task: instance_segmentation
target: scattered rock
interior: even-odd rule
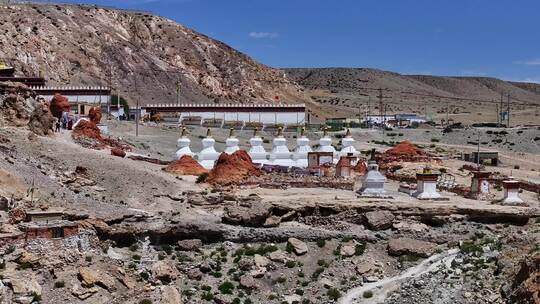
[[[241,286],[247,289],[259,289],[260,287],[259,283],[251,276],[245,275],[244,275],[240,277],[240,286]]]
[[[364,214],[364,218],[367,226],[372,230],[383,230],[387,229],[391,227],[395,217],[390,211],[372,211]]]
[[[123,150],[119,148],[116,147],[111,149],[111,155],[123,158],[126,156],[126,152]]]
[[[154,263],[152,267],[152,272],[155,278],[164,282],[169,282],[177,278],[177,271],[173,268],[171,264],[165,261],[159,261],[155,263]]]
[[[74,286],[72,290],[71,289],[71,293],[79,299],[82,300],[84,300],[90,297],[94,294],[98,292],[100,290],[96,287],[88,288],[82,288],[79,286]]]
[[[186,274],[189,279],[194,280],[201,280],[202,278],[202,272],[200,270],[195,268],[196,269],[192,269],[188,270]]]
[[[182,301],[181,296],[177,288],[172,286],[163,286],[161,290],[161,304],[182,304]]]
[[[289,260],[289,259],[286,253],[280,250],[276,250],[278,251],[271,252],[269,255],[269,259],[274,262],[284,263]]]
[[[185,240],[181,240],[177,242],[178,248],[178,250],[183,251],[198,251],[203,245],[203,244],[202,240],[198,239],[187,239]]]
[[[278,227],[281,222],[281,218],[277,216],[272,216],[274,215],[267,217],[263,225],[263,227]]]
[[[230,224],[239,225],[243,225],[247,226],[258,227],[262,226],[265,222],[270,213],[269,207],[262,204],[252,204],[251,207],[233,206],[229,206],[225,208],[224,216],[223,214],[222,218],[222,222]]]
[[[422,257],[428,257],[432,255],[435,251],[437,245],[434,243],[418,240],[407,238],[399,238],[395,239],[390,240],[387,248],[390,255],[398,256],[406,254],[411,254]]]
[[[81,281],[83,287],[92,287],[97,281],[97,279],[98,273],[88,267],[83,267],[79,268],[78,276]]]
[[[300,240],[295,238],[289,238],[287,242],[287,245],[290,246],[295,254],[300,255],[306,254],[308,252],[308,248],[307,244],[306,244]]]
[[[341,256],[350,257],[354,255],[356,250],[355,248],[356,244],[353,240],[342,245],[340,250],[340,254]]]
[[[258,254],[255,254],[254,259],[255,265],[258,267],[265,267],[269,265],[270,264],[270,260],[267,258]]]

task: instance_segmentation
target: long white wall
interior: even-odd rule
[[[78,102],[80,103],[103,104],[107,104],[108,100],[110,96],[108,95],[100,95],[102,96],[96,95],[62,95],[68,98],[69,102],[73,104]],[[38,93],[38,96],[43,98],[47,101],[51,101],[54,96],[55,95],[39,95]]]
[[[258,112],[255,111],[251,112],[236,112],[238,113],[230,112],[185,112],[181,113],[180,122],[184,117],[191,116],[199,116],[205,119],[222,119],[226,121],[234,121],[236,120],[248,122],[259,122],[267,124],[275,123],[292,124],[300,124],[305,123],[305,112]]]

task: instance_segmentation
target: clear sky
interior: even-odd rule
[[[540,82],[540,1],[535,0],[291,0],[86,0],[81,2],[146,10],[171,19],[209,36],[224,42],[263,63],[276,67],[369,67],[409,74],[421,74],[471,76],[491,76],[509,80]]]

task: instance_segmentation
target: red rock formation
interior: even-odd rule
[[[59,94],[55,94],[50,103],[50,109],[53,116],[59,119],[62,117],[62,113],[65,112],[70,112],[71,108],[67,97],[63,96]]]
[[[123,150],[117,147],[111,149],[111,155],[123,158],[126,156],[126,152]]]
[[[92,107],[89,112],[89,117],[92,122],[97,125],[98,124],[100,123],[102,116],[101,108],[99,107]]]
[[[240,150],[230,155],[226,153],[222,153],[216,163],[214,169],[210,171],[207,182],[214,185],[227,185],[236,184],[243,181],[250,176],[258,176],[261,174],[260,170],[253,165],[252,160],[246,151]]]
[[[94,139],[100,141],[102,140],[101,134],[99,129],[96,124],[91,121],[83,120],[81,120],[76,126],[73,130],[72,135],[72,137],[76,139],[76,138],[83,137]]]
[[[359,174],[360,175],[364,175],[367,171],[367,166],[365,161],[361,160],[353,167],[353,170]]]
[[[403,141],[394,147],[386,151],[378,158],[378,162],[381,169],[386,169],[391,168],[398,164],[402,162],[426,162],[431,160],[430,156],[420,148],[408,141]]]
[[[191,175],[198,176],[204,173],[209,172],[201,166],[198,162],[188,155],[183,155],[180,159],[171,163],[166,167],[162,169],[165,171],[177,175]]]

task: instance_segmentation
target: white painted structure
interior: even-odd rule
[[[329,152],[333,153],[334,157],[334,163],[336,163],[338,154],[334,147],[332,145],[332,139],[327,135],[327,131],[325,130],[323,135],[324,136],[320,138],[319,143],[319,148],[318,146],[317,152]]]
[[[382,175],[379,171],[379,167],[373,159],[368,162],[368,172],[363,176],[361,180],[362,186],[357,192],[360,196],[367,197],[384,197],[386,194],[384,187],[386,181],[386,177]]]
[[[310,141],[304,134],[305,129],[302,129],[301,134],[301,136],[297,138],[297,147],[296,147],[293,155],[293,159],[295,162],[295,166],[301,168],[307,168],[308,166],[308,153],[313,151],[312,150],[310,145]]]
[[[425,168],[422,173],[417,173],[417,191],[411,195],[418,199],[423,200],[438,199],[442,197],[438,192],[436,186],[437,186],[438,174],[432,172],[430,168]]]
[[[215,144],[215,140],[211,136],[209,128],[207,132],[207,137],[202,140],[202,144],[203,148],[198,155],[198,161],[205,169],[209,170],[213,169],[216,160],[219,158],[220,154],[214,148]]]
[[[360,156],[360,152],[355,149],[354,145],[355,141],[352,137],[349,129],[348,128],[345,138],[342,139],[342,148],[339,154],[340,157],[347,156],[353,156],[358,157]],[[357,163],[355,163],[351,165],[355,165]]]
[[[238,103],[234,104],[182,104],[178,105],[174,104],[149,104],[142,107],[145,111],[168,112],[180,113],[179,123],[185,118],[190,117],[201,117],[201,123],[206,119],[214,119],[226,121],[256,122],[264,124],[275,124],[279,123],[286,124],[302,124],[306,123],[306,115],[305,104],[282,104],[278,103],[272,104],[245,104]]]
[[[186,135],[186,128],[184,128],[183,127],[181,136],[177,141],[177,147],[179,148],[176,153],[176,158],[179,159],[183,156],[186,155],[193,157],[194,153],[191,151],[190,146],[191,141]]]
[[[239,150],[240,150],[239,145],[239,141],[234,135],[234,129],[232,128],[231,127],[229,137],[227,138],[225,143],[226,145],[224,152],[230,155]]]
[[[263,144],[263,139],[257,135],[257,130],[254,131],[254,135],[250,140],[250,145],[251,147],[248,153],[252,159],[252,162],[255,163],[263,165],[268,163],[268,154],[262,144]]]
[[[111,97],[110,88],[98,86],[32,86],[31,89],[36,92],[37,96],[49,101],[54,97],[55,93],[58,93],[68,98],[68,101],[72,104],[82,103],[100,105],[109,103]]]
[[[523,200],[519,197],[520,183],[518,180],[513,179],[513,177],[509,177],[509,180],[507,180],[503,181],[504,195],[504,197],[502,201],[502,204],[513,205],[520,205],[524,203]]]
[[[270,154],[270,163],[274,165],[278,165],[282,166],[291,167],[295,165],[295,162],[291,158],[291,153],[288,148],[286,140],[282,134],[282,129],[280,128],[277,137],[273,141],[273,148]]]

